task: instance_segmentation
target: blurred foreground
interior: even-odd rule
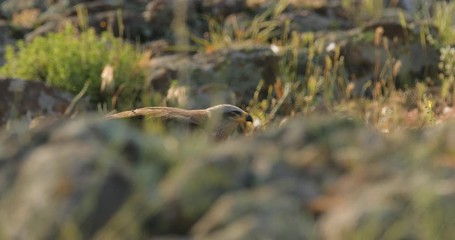
[[[455,153],[453,149],[455,141],[455,122],[449,122],[425,130],[385,136],[365,127],[353,120],[334,117],[297,118],[274,130],[214,145],[201,136],[191,136],[187,139],[179,139],[171,135],[163,138],[153,134],[140,133],[121,122],[108,122],[97,117],[83,116],[73,120],[57,122],[50,126],[29,131],[11,130],[0,135],[0,238],[5,239],[145,239],[190,239],[446,239],[454,237],[455,211]]]

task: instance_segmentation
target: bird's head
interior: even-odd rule
[[[240,108],[233,105],[227,104],[221,104],[208,108],[207,111],[208,111],[210,116],[219,118],[219,120],[229,122],[240,124],[243,124],[247,122],[252,122],[253,120],[251,116],[245,111]]]
[[[227,104],[222,104],[211,107],[207,109],[210,117],[216,119],[218,123],[216,129],[216,138],[221,138],[219,139],[225,138],[234,132],[239,126],[244,127],[247,122],[253,122],[253,118],[245,111],[233,105]]]

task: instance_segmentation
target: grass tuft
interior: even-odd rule
[[[139,63],[141,56],[140,52],[136,50],[134,46],[116,37],[110,32],[103,32],[99,37],[91,27],[81,30],[68,23],[61,31],[34,38],[31,42],[18,41],[16,46],[7,46],[5,56],[6,64],[0,68],[0,75],[31,80],[41,80],[51,86],[63,89],[76,94],[81,91],[85,84],[89,84],[87,93],[93,103],[107,104],[109,108],[123,108],[132,106],[140,88],[143,84],[145,76],[144,71]],[[102,91],[102,73],[106,66],[112,66],[110,86]]]

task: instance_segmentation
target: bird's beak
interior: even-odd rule
[[[240,122],[238,123],[246,124],[246,122],[253,122],[253,120],[252,116],[247,113],[245,113],[244,112],[243,117],[239,117],[238,121]]]
[[[248,122],[253,122],[253,117],[252,119],[251,115],[247,114],[245,118],[245,121]]]
[[[240,124],[239,125],[242,132],[245,133],[247,132],[247,122],[251,122],[252,124],[253,120],[252,116],[247,113],[244,113],[243,118],[239,118],[240,121],[239,122]]]
[[[253,120],[252,116],[247,113],[243,113],[242,115],[237,117],[236,119],[235,117],[235,121],[241,124],[246,124],[246,122],[253,122]]]

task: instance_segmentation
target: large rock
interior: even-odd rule
[[[438,34],[435,28],[430,25],[421,25],[417,24],[405,26],[401,23],[396,13],[392,11],[389,18],[375,21],[360,29],[354,29],[344,36],[334,41],[341,46],[341,54],[344,58],[345,65],[349,75],[349,79],[356,83],[356,95],[359,95],[365,88],[367,82],[370,81],[374,84],[378,82],[393,82],[397,88],[402,88],[414,86],[416,82],[424,82],[429,79],[433,79],[429,84],[439,84],[434,79],[438,79],[437,77],[439,60],[439,50],[426,40],[421,38],[421,32],[426,28],[433,39],[438,39]]]
[[[73,97],[71,94],[55,88],[48,87],[44,83],[36,81],[31,81],[9,78],[2,78],[0,81],[0,125],[5,124],[8,120],[21,119],[28,121],[35,117],[42,115],[64,115],[70,104]],[[71,113],[78,109],[71,109],[74,110],[67,113]]]
[[[127,239],[138,239],[141,233],[138,229],[142,223],[140,219],[146,217],[139,212],[146,210],[147,205],[143,200],[147,197],[147,193],[137,194],[138,187],[154,193],[153,187],[166,167],[166,154],[161,150],[163,146],[156,138],[148,138],[122,124],[95,118],[81,118],[67,123],[61,122],[44,129],[38,130],[30,137],[15,138],[14,134],[2,140],[2,146],[9,146],[8,150],[0,148],[0,170],[2,174],[0,180],[0,223],[0,239],[52,239],[79,236],[85,239],[96,237],[107,238],[123,236]],[[126,229],[112,232],[112,227],[125,221],[130,223],[135,222]]]
[[[173,189],[173,197],[166,201],[169,207],[161,207],[163,213],[170,214],[166,209],[174,209],[173,216],[186,216],[186,223],[196,221],[225,191],[252,189],[284,180],[295,181],[292,187],[283,187],[289,191],[289,195],[298,199],[303,206],[322,194],[324,186],[332,184],[349,167],[343,162],[333,156],[335,152],[345,147],[348,143],[340,139],[350,136],[353,144],[362,143],[364,138],[373,140],[364,147],[382,140],[377,135],[362,131],[356,131],[357,127],[353,122],[347,121],[336,122],[328,121],[320,124],[315,124],[304,127],[298,121],[292,124],[254,139],[246,139],[242,141],[229,143],[212,151],[197,165],[193,162],[182,162],[181,171],[169,176],[166,181],[176,184],[168,188]],[[211,227],[199,225],[194,231],[199,234],[205,235],[211,232]],[[215,221],[229,221],[220,225],[224,226],[238,218],[227,215],[232,220],[220,219]],[[185,199],[195,199],[197,206]],[[305,213],[301,212],[300,218],[305,219]],[[205,192],[209,189],[218,189],[213,191]],[[204,181],[198,178],[204,175]],[[194,209],[189,214],[187,209]],[[260,201],[251,199],[254,203]],[[174,218],[168,221],[176,222]],[[161,224],[165,224],[163,217]],[[202,231],[201,228],[209,228]],[[187,220],[192,217],[192,221]]]
[[[293,239],[293,235],[309,239],[319,236],[329,239],[344,239],[350,236],[360,236],[373,225],[374,236],[380,237],[384,229],[397,227],[413,218],[415,214],[425,213],[428,220],[436,217],[441,224],[441,236],[449,236],[452,232],[449,226],[453,225],[454,208],[447,205],[455,196],[454,185],[448,182],[455,177],[455,169],[445,167],[439,162],[452,155],[448,142],[455,141],[447,129],[431,133],[431,137],[418,140],[419,136],[413,135],[386,138],[350,120],[331,120],[319,118],[305,121],[305,126],[299,121],[292,122],[277,130],[255,137],[225,144],[212,150],[200,160],[184,161],[163,180],[160,190],[164,201],[153,210],[146,228],[153,234],[186,234],[189,230],[193,237],[200,239],[253,239],[272,235],[276,238]],[[410,227],[399,232],[399,237],[418,236],[424,232]],[[442,140],[432,146],[426,146],[435,137]],[[421,202],[419,196],[430,193],[428,201]],[[437,213],[427,212],[426,207],[436,208]],[[441,191],[430,188],[434,183]],[[411,205],[416,209],[405,208]],[[418,225],[425,229],[430,229],[422,225]],[[453,122],[448,128],[453,128]]]
[[[224,195],[216,201],[208,212],[193,226],[192,233],[196,239],[268,239],[311,239],[315,238],[316,234],[313,227],[314,223],[312,215],[302,209],[302,198],[299,197],[298,191],[301,187],[299,181],[285,180],[281,182],[264,186],[254,190],[247,190],[230,193]]]
[[[190,107],[206,107],[217,103],[212,100],[220,99],[217,101],[245,105],[248,103],[261,80],[264,81],[264,90],[274,84],[277,76],[279,56],[274,53],[271,48],[267,46],[245,47],[232,47],[209,53],[201,52],[192,56],[180,55],[171,55],[154,58],[150,61],[149,66],[150,77],[148,81],[154,90],[160,92],[164,95],[168,95],[168,91],[171,87],[182,87],[186,89],[180,92],[185,96],[180,96],[183,99],[187,100]],[[174,94],[170,94],[171,99],[167,100],[172,101],[179,96]],[[177,80],[176,84],[172,85],[173,80]]]
[[[324,116],[291,120],[278,128],[264,133],[215,145],[198,136],[178,140],[171,135],[160,138],[135,131],[122,123],[83,117],[21,134],[12,130],[0,135],[0,230],[1,238],[62,238],[76,234],[82,238],[120,238],[125,239],[173,237],[204,239],[254,239],[258,238],[303,239],[322,238],[332,240],[369,236],[373,238],[414,238],[425,235],[429,238],[450,238],[453,234],[455,210],[452,203],[455,197],[454,184],[455,176],[453,144],[455,140],[455,122],[417,132],[385,136],[351,119]]]

